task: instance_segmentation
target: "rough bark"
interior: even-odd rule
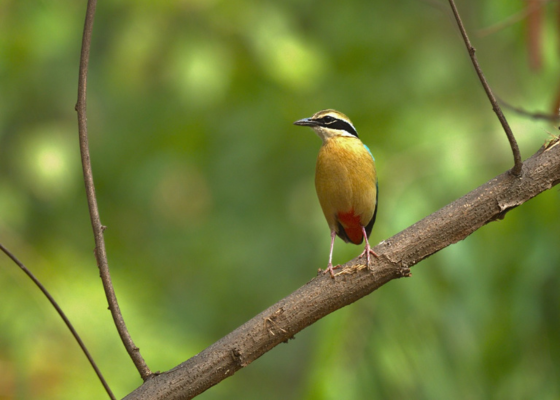
[[[127,396],[126,400],[190,399],[238,371],[280,343],[287,341],[300,331],[326,315],[365,296],[393,279],[410,275],[410,267],[440,250],[465,238],[485,224],[504,217],[506,213],[560,182],[560,146],[557,141],[541,149],[523,164],[521,174],[518,178],[507,171],[394,236],[380,243],[374,250],[380,257],[374,261],[371,269],[365,268],[361,259],[353,259],[338,270],[334,280],[328,275],[320,274],[303,286],[250,320],[200,353],[169,371],[153,377]]]

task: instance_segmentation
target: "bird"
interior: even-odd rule
[[[378,181],[374,158],[369,148],[360,140],[356,129],[348,117],[344,114],[333,109],[327,109],[316,112],[313,116],[295,121],[293,125],[311,127],[322,141],[316,164],[315,185],[318,198],[323,212],[331,233],[331,242],[328,266],[324,273],[329,272],[334,279],[334,269],[340,267],[340,264],[333,268],[332,261],[335,237],[338,235],[344,242],[359,245],[365,240],[365,248],[359,257],[366,256],[368,269],[370,264],[370,254],[378,257],[371,247],[368,240],[375,222],[377,214],[378,196]]]

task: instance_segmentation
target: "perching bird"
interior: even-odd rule
[[[316,166],[315,186],[320,203],[331,232],[331,243],[329,261],[327,270],[334,279],[332,259],[335,236],[338,235],[342,240],[359,245],[365,238],[366,244],[364,251],[359,257],[366,255],[368,268],[370,261],[370,254],[378,256],[370,247],[368,239],[376,219],[378,198],[378,184],[374,158],[369,149],[358,137],[358,133],[347,116],[333,109],[327,109],[315,113],[312,117],[295,121],[295,125],[311,127],[322,140],[322,146],[318,155]]]

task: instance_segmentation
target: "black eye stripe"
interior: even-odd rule
[[[324,126],[333,129],[345,131],[354,136],[358,137],[358,134],[351,124],[345,121],[328,116],[320,119],[319,121],[323,127]]]

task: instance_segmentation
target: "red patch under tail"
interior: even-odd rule
[[[363,240],[362,226],[360,222],[360,217],[353,214],[355,213],[353,209],[346,213],[340,212],[337,215],[338,220],[344,229],[346,235],[351,242],[355,244],[361,244]]]

